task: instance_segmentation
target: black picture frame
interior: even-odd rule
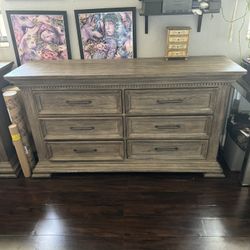
[[[92,9],[88,9],[74,10],[79,46],[80,53],[81,59],[97,59],[126,58],[137,58],[136,30],[136,7],[126,7],[124,8],[110,8]],[[121,32],[117,34],[117,30],[115,29],[116,35],[112,35],[114,39],[110,38],[104,39],[105,35],[105,32],[108,33],[105,28],[104,20],[111,20],[116,28],[123,25],[125,27],[119,27]],[[95,29],[92,30],[92,35],[90,32],[93,27],[88,30],[89,26],[93,25],[93,18],[95,22]],[[114,55],[115,41],[113,40],[117,40],[117,50]],[[107,49],[107,47],[112,48],[110,53],[110,49]],[[123,38],[119,37],[119,35],[123,35]],[[126,19],[123,23],[124,17]],[[131,22],[128,27],[128,25],[131,20]],[[125,31],[121,31],[122,28]],[[130,44],[132,47],[131,49]]]
[[[65,11],[23,11],[7,10],[6,13],[13,45],[18,66],[30,61],[49,60],[56,60],[71,59],[71,50],[70,45],[67,12]]]

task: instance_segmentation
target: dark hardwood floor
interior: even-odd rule
[[[156,250],[211,250],[250,250],[250,199],[249,188],[240,186],[237,175],[231,176],[224,179],[205,179],[198,175],[144,174],[87,174],[79,176],[58,176],[51,179],[34,179],[0,180],[0,250],[125,250],[135,250],[139,249]]]

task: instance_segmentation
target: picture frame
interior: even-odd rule
[[[128,7],[126,8],[114,8],[94,9],[74,10],[79,44],[80,54],[82,59],[114,59],[123,58],[128,59],[137,57],[136,38],[136,7]]]
[[[67,11],[15,11],[7,10],[6,13],[17,62],[18,66],[30,61],[49,60],[60,60],[71,59],[71,54],[68,26],[67,15]]]

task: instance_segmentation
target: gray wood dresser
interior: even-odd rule
[[[1,89],[0,96],[0,177],[14,177],[18,176],[20,172],[20,168],[18,160],[16,154],[16,152],[12,143],[8,127],[10,125],[10,121],[5,103],[2,94],[2,88],[6,86],[7,86],[8,82],[4,80],[3,75],[7,73],[12,69],[13,63],[14,62],[0,62],[0,91]]]
[[[228,58],[222,56],[192,57],[187,61],[167,61],[162,58],[122,60],[81,60],[38,62],[29,63],[20,67],[5,76],[7,80],[21,88],[24,101],[39,157],[39,162],[34,171],[33,177],[45,177],[55,173],[78,172],[191,172],[202,173],[206,176],[223,176],[222,171],[216,160],[217,151],[231,84],[244,74],[245,70]]]

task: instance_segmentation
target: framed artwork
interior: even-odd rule
[[[136,58],[136,8],[131,7],[129,8],[96,9],[79,10],[75,10],[75,16],[78,36],[81,58],[84,59],[101,59]]]
[[[18,66],[30,61],[47,60],[56,60],[71,59],[71,55],[66,11],[6,11],[8,21],[16,57]]]

